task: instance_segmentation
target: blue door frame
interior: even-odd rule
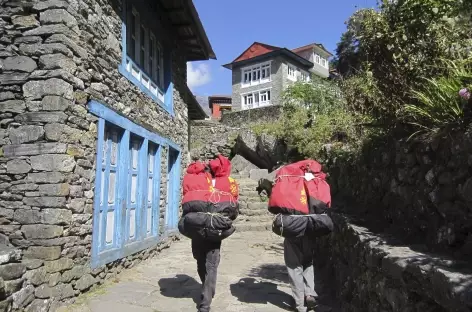
[[[178,211],[180,195],[180,175],[181,149],[173,142],[141,127],[102,104],[92,100],[88,105],[88,111],[98,117],[98,133],[93,220],[92,247],[92,257],[91,264],[94,268],[125,257],[142,250],[156,245],[163,236],[159,236],[161,174],[162,148],[168,148],[167,204],[165,215],[165,236],[177,230]]]

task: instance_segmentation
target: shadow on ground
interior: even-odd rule
[[[201,284],[194,279],[194,278],[184,274],[179,274],[174,277],[170,278],[163,278],[158,281],[159,286],[161,295],[168,297],[180,299],[185,298],[189,298],[193,299],[194,303],[198,304],[201,294]]]
[[[268,282],[258,282],[253,278],[243,278],[237,283],[230,285],[231,294],[241,302],[252,304],[272,304],[286,311],[292,311],[291,307],[293,300],[291,296],[284,292],[278,289],[276,284]]]
[[[279,264],[268,264],[264,264],[257,267],[251,269],[248,275],[251,277],[260,278],[273,281],[279,283],[283,283],[288,284],[289,282],[286,266]]]

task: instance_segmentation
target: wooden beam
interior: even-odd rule
[[[183,7],[178,7],[176,8],[169,8],[164,10],[165,13],[180,13],[185,11]]]
[[[173,27],[178,28],[186,27],[190,27],[193,25],[190,23],[181,23],[177,24],[173,24]]]
[[[179,39],[184,41],[187,40],[193,40],[198,39],[198,37],[194,35],[179,35],[178,37]]]

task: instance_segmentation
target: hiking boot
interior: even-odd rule
[[[315,297],[311,296],[307,296],[305,300],[306,301],[306,305],[308,309],[315,309],[317,306],[317,301]]]

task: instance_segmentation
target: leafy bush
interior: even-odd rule
[[[472,59],[463,60],[444,61],[445,75],[435,78],[426,78],[423,85],[416,89],[412,89],[411,93],[414,100],[413,104],[406,104],[403,109],[402,116],[406,121],[418,127],[420,131],[435,131],[447,125],[456,124],[463,121],[464,112],[464,104],[469,104],[459,96],[459,91],[465,86],[470,86],[472,83]]]
[[[325,144],[335,142],[340,142],[354,144],[359,140],[360,130],[358,125],[363,119],[349,111],[337,85],[331,82],[314,77],[310,83],[298,82],[287,88],[283,96],[283,111],[281,116],[277,122],[262,124],[256,127],[255,131],[259,133],[265,133],[273,135],[280,139],[284,139],[288,146],[296,148],[301,155],[308,157],[318,157],[320,151]]]
[[[398,121],[397,111],[404,112],[403,107],[406,103],[414,103],[418,97],[410,89],[421,90],[426,79],[433,79],[445,75],[441,60],[446,59],[464,58],[470,53],[472,24],[470,12],[472,1],[460,0],[405,0],[389,1],[383,0],[378,10],[359,10],[347,21],[347,30],[343,35],[337,49],[337,69],[345,80],[346,98],[351,107],[370,114],[388,127]],[[368,84],[363,84],[367,80]]]

